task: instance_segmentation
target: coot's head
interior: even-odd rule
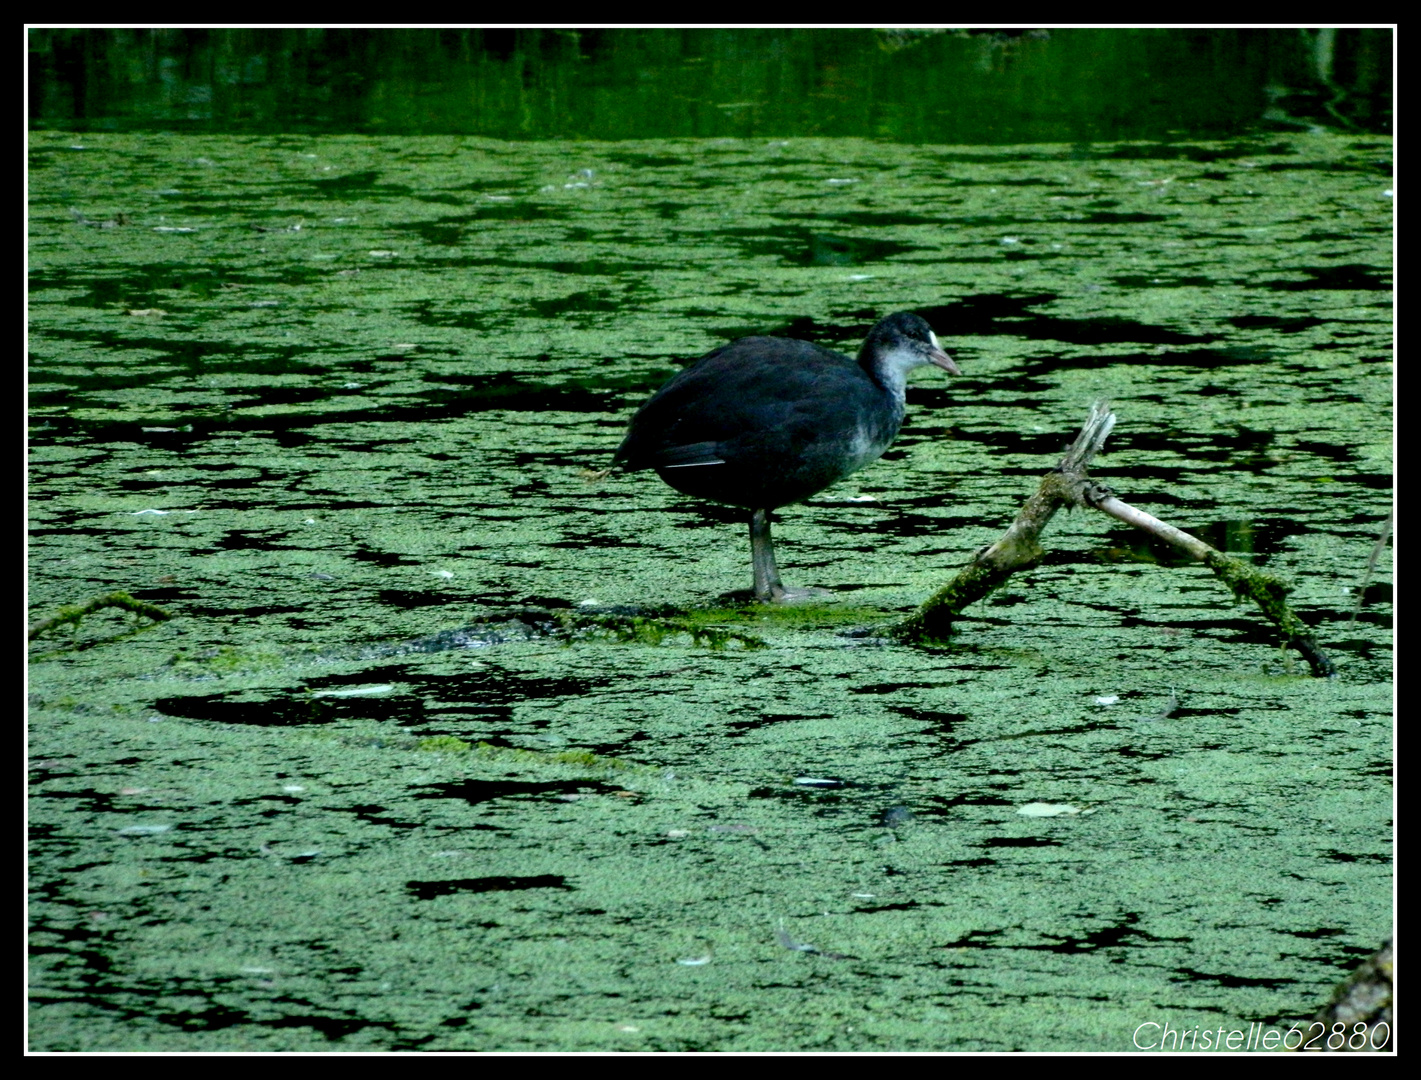
[[[924,319],[910,312],[901,312],[886,317],[877,323],[866,338],[858,358],[860,365],[883,384],[892,388],[901,388],[909,371],[921,366],[931,364],[958,376],[960,371],[952,359],[941,347],[932,329]]]

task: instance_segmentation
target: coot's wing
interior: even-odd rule
[[[639,410],[614,460],[630,469],[687,468],[755,458],[766,461],[802,453],[805,447],[819,440],[842,437],[825,416],[853,417],[853,398],[873,390],[858,364],[843,356],[805,342],[763,337],[742,339],[716,350],[673,378]]]

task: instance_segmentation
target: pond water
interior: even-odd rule
[[[1128,1050],[1139,1024],[1243,1029],[1306,1018],[1391,929],[1391,558],[1376,542],[1392,504],[1391,146],[1388,139],[1305,133],[1226,142],[948,147],[831,139],[512,143],[455,137],[42,134],[30,136],[30,621],[119,590],[168,611],[160,624],[105,608],[30,645],[34,1050]],[[832,595],[781,610],[750,605],[748,546],[740,513],[681,497],[650,474],[603,473],[636,405],[688,360],[744,333],[788,333],[853,353],[874,319],[900,309],[924,314],[964,372],[914,374],[903,435],[881,461],[778,518],[777,549],[785,579]],[[968,612],[948,646],[911,649],[873,633],[910,610],[1000,532],[1102,396],[1120,420],[1093,472],[1123,498],[1283,576],[1339,675],[1320,681],[1217,582],[1093,514],[1058,515],[1045,562]],[[596,612],[645,616],[598,629]]]

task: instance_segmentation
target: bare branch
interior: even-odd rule
[[[1038,538],[1058,508],[1073,505],[1101,512],[1159,537],[1207,565],[1239,599],[1252,599],[1282,633],[1286,643],[1306,658],[1314,675],[1328,676],[1335,670],[1307,628],[1286,603],[1287,588],[1281,581],[1118,499],[1108,487],[1089,478],[1087,468],[1113,428],[1116,419],[1107,402],[1096,402],[1078,436],[1055,471],[1043,477],[1037,492],[1027,500],[1002,538],[982,551],[948,584],[940,589],[894,631],[904,641],[946,640],[955,620],[966,607],[994,591],[1014,573],[1037,565],[1044,554]]]

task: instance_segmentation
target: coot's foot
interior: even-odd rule
[[[831,590],[815,587],[802,587],[790,588],[778,583],[770,587],[770,593],[768,597],[757,597],[761,602],[770,603],[791,603],[813,599],[834,596]]]

